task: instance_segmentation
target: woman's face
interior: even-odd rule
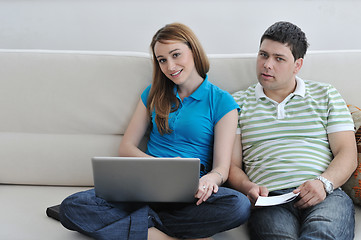
[[[161,71],[172,81],[178,86],[183,85],[195,78],[199,78],[199,74],[196,70],[192,52],[188,46],[184,42],[174,41],[169,40],[162,43],[157,41],[154,47],[154,53],[157,61],[158,61]]]

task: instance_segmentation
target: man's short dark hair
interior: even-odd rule
[[[306,53],[307,49],[309,45],[306,37],[304,32],[298,27],[292,23],[288,22],[281,21],[275,23],[267,29],[261,38],[260,44],[264,41],[262,40],[267,39],[279,42],[287,45],[290,49],[293,55],[295,60],[300,59],[298,58],[303,58]]]

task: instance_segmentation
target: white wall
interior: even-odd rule
[[[285,20],[295,23],[305,31],[311,45],[309,50],[360,49],[361,30],[361,1],[352,0],[184,0],[0,0],[0,48],[11,49],[48,49],[71,50],[116,50],[148,52],[148,46],[155,31],[167,23],[178,21],[187,24],[195,31],[208,53],[253,53],[257,51],[259,39],[265,29],[276,21]]]

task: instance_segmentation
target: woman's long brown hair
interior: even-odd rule
[[[153,80],[152,85],[147,102],[147,109],[150,116],[154,109],[156,114],[155,120],[158,130],[162,135],[167,134],[172,132],[168,124],[168,119],[169,113],[176,110],[179,106],[179,102],[174,93],[174,88],[175,84],[165,76],[165,75],[161,70],[155,54],[154,49],[156,42],[164,43],[168,40],[181,42],[186,44],[191,49],[196,70],[204,80],[209,69],[209,63],[208,58],[203,49],[199,41],[191,29],[183,24],[179,23],[173,23],[165,26],[157,31],[152,40],[150,45],[153,57]]]

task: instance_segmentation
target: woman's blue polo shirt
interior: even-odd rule
[[[226,114],[234,109],[239,109],[238,105],[230,94],[209,82],[207,76],[203,82],[193,94],[181,101],[175,86],[175,93],[180,103],[178,109],[174,112],[170,113],[169,118],[169,126],[172,131],[170,134],[161,135],[158,131],[155,121],[155,111],[152,112],[152,127],[149,140],[147,146],[147,154],[157,157],[174,157],[199,158],[201,163],[201,176],[212,170],[212,166],[213,158],[214,128],[218,121]],[[141,95],[142,102],[147,106],[147,100],[151,86],[148,86]]]

